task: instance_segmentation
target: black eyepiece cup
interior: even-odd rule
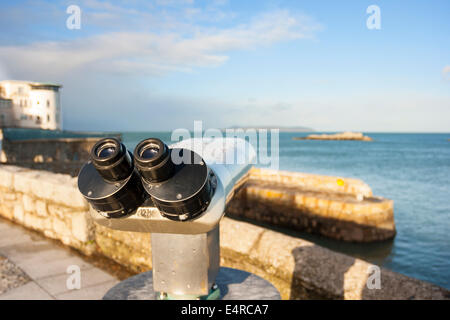
[[[133,170],[133,161],[125,146],[116,139],[114,138],[106,138],[97,142],[91,150],[90,156],[94,166],[103,178],[108,181],[119,181],[127,178]]]
[[[144,180],[149,183],[154,183],[164,181],[171,177],[174,171],[174,165],[171,159],[171,152],[167,145],[159,139],[155,138],[150,138],[142,141],[137,145],[134,151],[135,166]]]

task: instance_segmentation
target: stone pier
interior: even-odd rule
[[[227,210],[227,215],[267,223],[273,225],[316,234],[339,240],[357,242],[369,242],[389,239],[394,237],[396,233],[392,200],[374,196],[369,186],[361,181],[354,179],[299,173],[253,168],[250,172],[249,182],[237,193]]]

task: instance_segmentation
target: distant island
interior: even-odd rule
[[[293,140],[346,140],[367,141],[372,141],[373,139],[367,136],[364,136],[363,133],[357,132],[341,132],[343,133],[329,134],[313,134],[309,135],[306,137],[293,137]]]
[[[279,129],[280,132],[315,132],[315,130],[311,128],[307,127],[298,126],[294,127],[290,127],[270,126],[232,126],[228,128],[231,129],[241,129],[245,130],[250,129],[257,129],[255,130],[262,129],[270,130],[273,129]]]

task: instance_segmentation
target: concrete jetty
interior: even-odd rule
[[[372,141],[373,139],[367,136],[364,136],[363,133],[356,132],[341,132],[343,133],[329,134],[312,134],[305,137],[293,137],[293,140],[347,140],[368,141]]]
[[[250,173],[250,179],[230,203],[227,214],[235,217],[244,218],[301,231],[318,234],[334,239],[353,242],[369,242],[389,239],[394,237],[396,233],[392,200],[374,196],[369,186],[360,180],[347,178],[253,168]]]

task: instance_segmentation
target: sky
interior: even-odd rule
[[[113,1],[86,0],[80,1],[0,1],[0,80],[9,79],[62,83],[63,129],[74,130],[124,131],[155,131],[192,128],[195,120],[203,121],[203,129],[236,126],[304,126],[320,131],[410,132],[450,132],[450,1],[389,0],[351,1],[242,1],[222,0],[200,1],[195,0]],[[67,28],[67,22],[73,22],[73,11],[66,13],[71,4],[80,7],[80,28]],[[379,7],[379,20],[374,20],[374,11],[366,9],[372,5]],[[379,28],[368,28],[367,21],[378,22]]]

